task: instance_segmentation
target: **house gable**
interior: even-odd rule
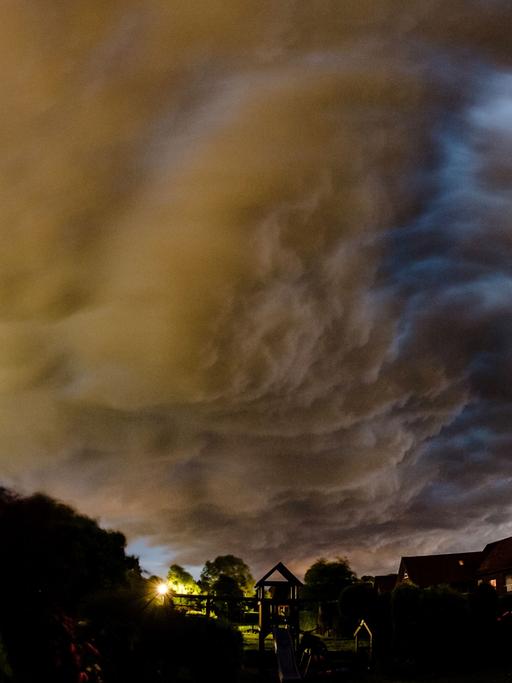
[[[512,593],[512,536],[489,544],[484,549],[481,562],[478,571],[479,582],[484,581],[489,583],[501,594]]]
[[[476,585],[477,577],[477,572],[482,556],[482,552],[472,552],[468,553],[460,553],[433,555],[402,557],[399,570],[398,583],[410,582],[420,587],[426,587],[436,585],[446,584],[461,590],[468,590]]]

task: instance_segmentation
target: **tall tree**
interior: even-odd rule
[[[254,589],[254,580],[247,564],[241,558],[231,555],[219,556],[214,560],[206,562],[200,576],[200,584],[203,590],[212,591],[215,584],[221,576],[229,577],[235,581],[239,589],[245,594],[252,593]]]
[[[127,572],[137,568],[137,561],[125,554],[125,537],[120,532],[103,530],[93,519],[77,513],[70,507],[41,494],[23,497],[2,489],[0,493],[0,535],[4,560],[0,567],[0,590],[7,600],[12,581],[14,565],[17,584],[21,593],[15,597],[17,602],[26,596],[28,600],[37,599],[37,603],[54,604],[71,611],[84,596],[96,590],[108,588],[123,582]]]
[[[324,558],[320,558],[306,571],[304,579],[305,586],[303,591],[304,597],[311,599],[322,601],[337,600],[341,592],[346,586],[350,585],[355,581],[356,577],[350,567],[347,559],[343,558],[337,558],[331,561]]]
[[[338,616],[337,600],[342,590],[353,583],[355,579],[355,574],[350,568],[347,559],[339,558],[330,561],[324,558],[320,558],[306,571],[304,579],[303,598],[318,601],[317,610],[317,627],[321,633],[336,627]]]
[[[51,680],[55,683],[77,680],[82,666],[76,632],[77,621],[83,601],[96,591],[113,588],[123,584],[129,572],[137,570],[138,564],[136,560],[125,555],[125,537],[120,533],[101,529],[95,521],[44,495],[39,494],[23,497],[0,488],[0,536],[2,543],[2,560],[0,567],[0,631],[15,681]]]

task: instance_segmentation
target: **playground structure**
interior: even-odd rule
[[[266,637],[272,632],[277,660],[279,680],[283,683],[302,679],[296,659],[299,637],[299,589],[303,584],[283,563],[279,562],[266,573],[255,585],[257,592],[259,615],[259,648],[261,655],[264,651]]]
[[[267,676],[270,663],[267,638],[272,635],[275,658],[271,668],[276,666],[280,683],[302,680],[332,679],[338,680],[356,663],[370,665],[373,641],[373,636],[366,622],[361,620],[354,634],[354,649],[342,655],[337,650],[329,651],[323,638],[313,634],[316,628],[300,632],[300,610],[308,612],[308,605],[314,602],[299,598],[299,590],[303,584],[283,563],[278,563],[255,584],[256,592],[255,597],[235,597],[207,594],[190,595],[172,593],[172,597],[166,601],[173,609],[230,619],[235,618],[232,622],[245,629],[244,633],[251,634],[248,641],[253,643],[252,634],[257,634],[260,666],[262,675]]]

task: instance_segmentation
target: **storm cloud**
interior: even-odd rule
[[[0,467],[4,482],[25,491],[44,490],[136,538],[168,549],[168,560],[194,566],[225,552],[242,556],[257,572],[281,560],[300,571],[319,556],[347,555],[359,573],[396,569],[400,554],[478,549],[487,541],[511,534],[512,240],[512,54],[509,37],[512,9],[507,0],[393,1],[206,0],[198,2],[27,2],[5,2],[0,25],[2,51],[0,317]]]

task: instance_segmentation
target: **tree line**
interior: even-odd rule
[[[167,574],[167,584],[172,591],[177,594],[209,594],[234,598],[240,598],[254,594],[254,580],[249,567],[240,557],[229,554],[206,561],[197,582],[190,573],[180,565],[176,564],[171,565]]]
[[[171,590],[178,594],[211,594],[216,596],[237,597],[250,597],[255,595],[255,581],[248,566],[243,559],[232,555],[223,555],[206,562],[197,581],[193,577],[185,568],[177,564],[171,565],[167,574],[167,582]],[[344,557],[333,560],[322,558],[314,562],[305,574],[302,596],[305,599],[320,600],[328,600],[337,599],[342,589],[357,581],[356,575],[351,569],[348,562]]]

